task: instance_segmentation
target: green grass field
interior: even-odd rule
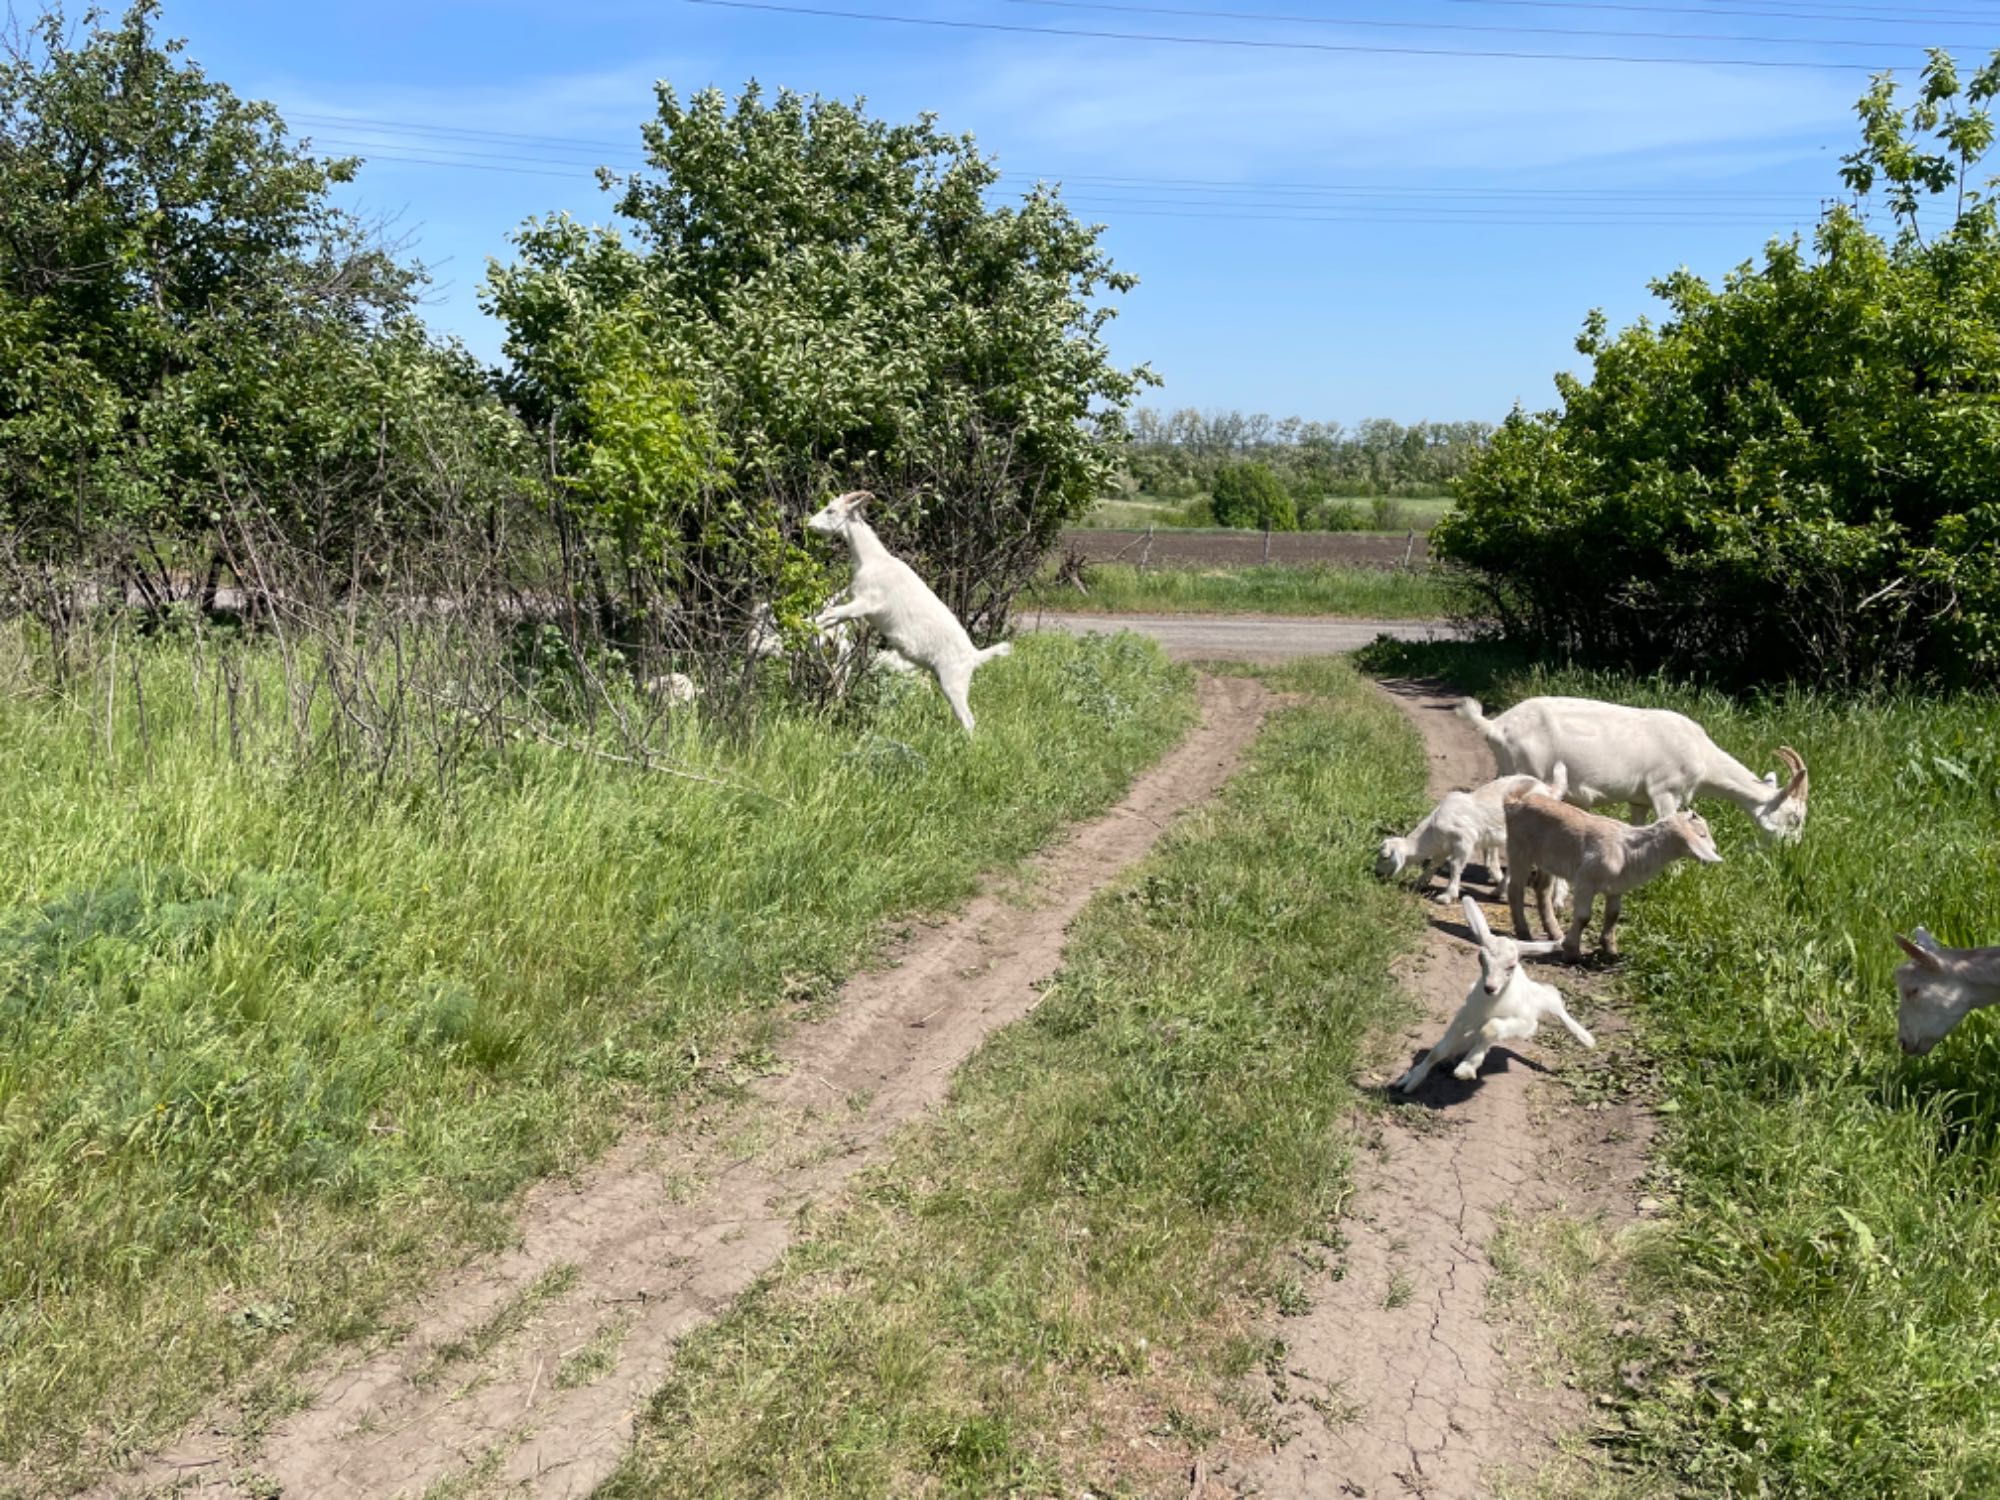
[[[181,1424],[220,1388],[237,1387],[249,1421],[294,1399],[287,1379],[327,1343],[371,1330],[393,1298],[449,1259],[507,1238],[509,1196],[528,1179],[581,1164],[630,1119],[668,1120],[799,1006],[821,1001],[872,947],[883,918],[960,901],[981,869],[1021,857],[1067,821],[1103,808],[1192,721],[1190,679],[1135,639],[1079,641],[1029,637],[974,685],[979,737],[967,743],[928,681],[898,686],[868,724],[778,713],[748,743],[686,724],[673,747],[679,761],[744,789],[650,776],[526,743],[471,770],[448,803],[422,785],[385,793],[294,769],[270,732],[250,736],[240,763],[191,685],[188,651],[154,646],[142,655],[148,719],[142,743],[124,658],[107,754],[106,685],[84,683],[68,701],[16,695],[0,711],[0,1144],[0,1480],[42,1494]]]
[[[1087,572],[1088,594],[1047,578],[1025,596],[1023,605],[1070,613],[1258,613],[1388,619],[1439,618],[1449,613],[1457,599],[1449,584],[1435,574],[1332,565],[1224,567],[1154,567],[1141,570],[1130,564],[1094,564]]]
[[[1247,1374],[1280,1351],[1250,1320],[1298,1297],[1286,1249],[1334,1242],[1351,1148],[1344,1124],[1361,1042],[1398,1004],[1388,966],[1423,928],[1417,906],[1369,874],[1380,819],[1414,816],[1425,779],[1421,748],[1397,712],[1344,665],[1321,662],[1275,676],[1305,701],[1279,711],[1225,797],[1177,826],[1151,858],[1089,907],[1073,929],[1064,969],[1031,1019],[997,1034],[962,1072],[941,1118],[906,1135],[891,1162],[866,1176],[846,1206],[816,1215],[780,1266],[725,1318],[688,1339],[610,1496],[1070,1495],[1130,1493],[1131,1434],[1154,1433],[1160,1480],[1186,1493],[1187,1464],[1223,1422],[1243,1423]]]
[[[1751,701],[1596,675],[1508,671],[1475,652],[1435,647],[1377,649],[1376,666],[1445,674],[1502,704],[1535,691],[1563,691],[1680,708],[1760,769],[1780,742],[1798,747],[1812,768],[1811,816],[1796,847],[1760,846],[1747,819],[1726,804],[1709,810],[1726,863],[1673,877],[1628,903],[1623,991],[1662,1070],[1664,1122],[1659,1190],[1673,1202],[1663,1227],[1634,1237],[1611,1262],[1625,1303],[1573,1352],[1613,1404],[1602,1449],[1618,1462],[1596,1493],[1626,1495],[1973,1497],[2000,1492],[2000,1019],[1975,1015],[1925,1059],[1905,1059],[1895,1044],[1894,933],[1922,922],[1949,944],[2000,940],[2000,705],[1991,698],[1799,695]]]
[[[1211,525],[1185,525],[1191,501],[1166,499],[1142,494],[1135,497],[1102,500],[1078,525],[1096,529],[1141,529],[1149,525],[1197,530],[1219,530]],[[1406,530],[1430,531],[1454,503],[1448,495],[1411,498],[1396,498],[1386,502],[1394,508],[1386,527],[1378,524],[1372,498],[1359,498],[1348,501],[1361,515],[1364,524],[1354,530],[1385,530],[1399,534]]]

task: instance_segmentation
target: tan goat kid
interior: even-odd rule
[[[1638,827],[1584,811],[1545,796],[1530,793],[1511,799],[1506,806],[1508,894],[1518,937],[1532,937],[1523,906],[1526,889],[1533,882],[1544,929],[1552,939],[1559,932],[1550,891],[1551,880],[1567,880],[1572,887],[1572,916],[1563,940],[1564,954],[1573,962],[1580,957],[1582,939],[1598,895],[1605,897],[1605,915],[1600,941],[1605,954],[1616,955],[1615,931],[1624,894],[1649,882],[1675,861],[1688,857],[1709,865],[1722,862],[1704,818],[1689,810]]]

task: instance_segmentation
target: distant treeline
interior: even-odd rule
[[[1353,426],[1238,411],[1137,409],[1129,417],[1131,440],[1122,463],[1130,488],[1168,498],[1189,498],[1212,490],[1216,476],[1227,465],[1249,461],[1267,465],[1298,502],[1330,497],[1409,497],[1442,494],[1486,445],[1495,425],[1478,421],[1398,423],[1388,419],[1367,419]]]

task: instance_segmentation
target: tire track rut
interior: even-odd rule
[[[463,1475],[473,1490],[558,1498],[588,1494],[623,1458],[638,1414],[669,1368],[678,1339],[721,1312],[785,1252],[801,1209],[827,1198],[882,1153],[892,1133],[944,1099],[953,1072],[992,1031],[1026,1015],[1060,963],[1066,927],[1091,897],[1150,849],[1176,814],[1211,797],[1235,771],[1275,699],[1258,681],[1204,677],[1197,682],[1201,723],[1112,809],[1027,863],[1027,904],[991,893],[905,944],[886,967],[851,979],[829,1019],[798,1026],[780,1049],[783,1074],[751,1085],[749,1105],[730,1117],[738,1135],[694,1140],[631,1133],[576,1183],[541,1183],[522,1200],[517,1248],[447,1276],[406,1316],[412,1332],[390,1345],[338,1355],[303,1382],[311,1400],[245,1452],[219,1417],[94,1495],[268,1496],[274,1483],[285,1498],[415,1496],[439,1481]],[[590,1348],[606,1366],[590,1380],[569,1379]],[[522,1310],[517,1332],[484,1337],[511,1309]]]
[[[1572,1061],[1579,1053],[1555,1028],[1545,1028],[1532,1044],[1493,1048],[1478,1080],[1466,1084],[1440,1069],[1408,1103],[1394,1102],[1362,1125],[1354,1197],[1341,1226],[1346,1242],[1338,1272],[1313,1286],[1311,1311],[1271,1329],[1287,1346],[1288,1395],[1279,1408],[1292,1440],[1236,1467],[1238,1491],[1303,1500],[1365,1496],[1372,1500],[1463,1500],[1487,1494],[1500,1474],[1531,1475],[1555,1456],[1555,1439],[1588,1421],[1582,1393],[1539,1386],[1510,1349],[1509,1331],[1489,1318],[1490,1244],[1506,1213],[1522,1220],[1553,1211],[1623,1222],[1634,1218],[1652,1120],[1630,1101],[1586,1111],[1543,1082],[1559,1045]],[[1469,932],[1440,908],[1422,945],[1398,975],[1419,1006],[1372,1091],[1393,1102],[1388,1084],[1435,1039],[1457,1009],[1475,969]],[[1437,685],[1405,681],[1382,684],[1425,737],[1431,796],[1481,783],[1493,774],[1489,752]],[[1541,974],[1572,994],[1594,988],[1578,971],[1537,964]],[[1614,1017],[1593,1020],[1601,1049],[1628,1044]],[[1502,893],[1487,915],[1498,931],[1511,931]]]

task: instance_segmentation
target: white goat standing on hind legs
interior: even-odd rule
[[[1520,943],[1493,934],[1475,900],[1463,897],[1464,915],[1479,946],[1480,976],[1469,989],[1461,1008],[1437,1043],[1394,1086],[1405,1093],[1415,1092],[1436,1065],[1460,1058],[1453,1075],[1464,1082],[1474,1079],[1490,1048],[1499,1042],[1528,1040],[1534,1036],[1542,1019],[1555,1018],[1583,1047],[1594,1048],[1594,1037],[1569,1014],[1560,993],[1552,985],[1529,979],[1519,964],[1522,958],[1550,955],[1562,945],[1556,941]]]
[[[846,539],[854,559],[854,572],[846,601],[837,598],[821,610],[814,623],[822,631],[851,620],[865,621],[887,639],[896,652],[932,672],[963,729],[970,735],[976,725],[967,700],[973,673],[983,662],[1011,654],[1011,645],[1005,642],[983,649],[975,648],[961,623],[907,564],[893,555],[860,517],[860,509],[872,496],[866,491],[841,494],[806,522],[810,531]]]

